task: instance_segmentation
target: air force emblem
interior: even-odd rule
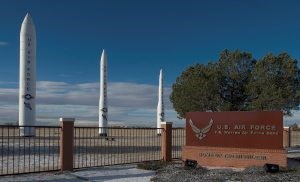
[[[197,138],[199,138],[201,141],[205,136],[206,138],[206,135],[210,130],[213,124],[213,120],[211,117],[209,124],[205,127],[201,129],[201,128],[196,127],[193,123],[191,119],[190,118],[189,123],[192,129],[195,133]]]

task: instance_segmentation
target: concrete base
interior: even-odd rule
[[[20,137],[30,138],[34,138],[36,136],[34,135],[28,135],[24,136],[24,135]]]
[[[27,127],[21,126],[19,127],[20,131],[20,136],[25,137],[34,137],[36,135],[35,132],[35,127]]]
[[[107,137],[107,133],[103,133],[99,134],[99,136],[103,137]]]
[[[197,146],[184,146],[182,150],[182,160],[184,161],[187,159],[196,160],[200,166],[223,167],[234,167],[241,168],[253,166],[264,166],[264,164],[268,163],[272,164],[276,164],[282,167],[287,167],[287,153],[285,149],[280,150],[258,149],[234,148],[211,147]]]

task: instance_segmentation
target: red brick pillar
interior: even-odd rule
[[[74,124],[75,118],[60,118],[61,133],[60,136],[60,159],[61,171],[73,171],[73,151],[74,131]]]
[[[169,162],[167,161],[172,161],[172,122],[162,122],[161,125],[162,129],[163,127],[162,136],[162,158],[163,160]]]

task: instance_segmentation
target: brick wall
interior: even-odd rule
[[[230,167],[241,167],[258,166],[262,166],[266,163],[277,164],[286,168],[287,164],[286,150],[253,149],[233,148],[210,147],[199,146],[184,146],[182,152],[182,158],[184,161],[187,159],[197,160],[198,164],[202,166],[207,166]]]

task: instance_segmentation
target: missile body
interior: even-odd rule
[[[107,136],[108,132],[106,127],[107,127],[108,122],[107,115],[108,110],[107,107],[107,60],[105,52],[105,50],[104,49],[101,56],[100,71],[100,90],[99,109],[99,135],[102,136]]]
[[[36,118],[36,58],[36,33],[34,24],[31,16],[27,13],[22,23],[20,34],[20,64],[19,87],[19,126],[34,126]],[[20,127],[20,136],[35,136],[35,127]]]
[[[158,97],[157,114],[157,128],[161,128],[161,122],[164,122],[164,109],[163,92],[163,75],[162,70],[160,70],[159,81]],[[157,134],[160,135],[161,133],[161,129],[157,129]]]

